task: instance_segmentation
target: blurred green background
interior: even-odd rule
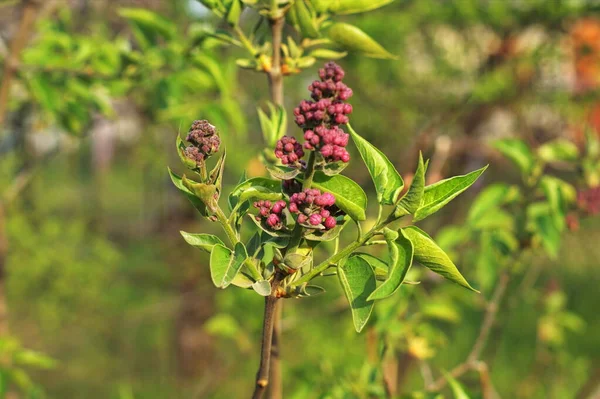
[[[235,67],[239,53],[202,34],[204,28],[224,25],[193,0],[54,0],[40,3],[0,0],[0,61],[4,72],[14,76],[0,119],[0,187],[3,203],[3,305],[7,307],[9,332],[0,349],[8,354],[18,342],[55,360],[51,368],[46,360],[24,362],[23,383],[41,387],[40,398],[248,398],[257,366],[263,302],[257,295],[241,290],[218,291],[211,285],[206,255],[185,244],[178,230],[219,233],[217,226],[199,218],[168,180],[167,165],[181,171],[174,147],[176,132],[185,131],[194,119],[209,119],[219,128],[229,151],[225,185],[233,186],[245,168],[250,176],[265,174],[258,157],[263,145],[255,107],[265,106],[269,91],[265,76]],[[518,182],[519,173],[487,145],[492,139],[517,136],[534,145],[561,136],[580,144],[585,128],[600,132],[600,6],[592,0],[447,0],[399,0],[374,12],[341,18],[362,28],[399,59],[377,61],[352,54],[340,61],[354,94],[352,124],[357,131],[384,150],[404,177],[413,170],[420,149],[432,159],[432,181],[491,163],[481,182],[425,225],[430,233],[462,220],[477,190],[495,181]],[[502,398],[600,398],[599,221],[586,218],[577,231],[566,234],[557,260],[534,258],[528,266],[535,274],[529,287],[512,284],[485,353],[495,388]],[[319,298],[285,302],[283,350],[285,398],[384,398],[365,366],[378,350],[373,341],[374,329],[356,335],[342,294],[335,281],[323,283],[328,292]],[[423,358],[438,369],[449,369],[464,359],[481,324],[481,305],[473,294],[447,284],[432,291],[411,285],[379,312],[403,313],[408,301],[432,303],[419,333],[427,342],[406,340],[410,330],[399,316],[391,339],[398,347],[397,378],[404,394],[422,388]],[[288,112],[308,94],[306,88],[315,76],[316,67],[285,79],[285,105]],[[20,35],[25,13],[35,7],[17,65],[8,67],[11,42]],[[368,174],[355,151],[347,173],[373,194]],[[157,13],[161,28],[153,31],[130,11],[137,7]],[[468,276],[476,276],[477,262],[458,266]],[[462,380],[466,387],[477,385],[477,375]],[[255,15],[242,15],[242,24],[253,25]],[[0,359],[6,373],[14,373],[13,364]],[[301,131],[290,123],[289,132],[298,136]]]

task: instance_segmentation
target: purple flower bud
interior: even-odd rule
[[[305,224],[308,219],[308,217],[307,216],[303,214],[299,214],[297,219],[298,223],[303,224]]]
[[[312,214],[309,219],[309,223],[314,226],[321,224],[322,218],[319,214]]]
[[[270,214],[267,219],[266,223],[271,227],[273,227],[277,226],[280,222],[280,220],[278,216],[274,214]]]
[[[324,225],[326,229],[333,229],[337,224],[337,222],[335,218],[331,216],[328,216],[325,220]]]

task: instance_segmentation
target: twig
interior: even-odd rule
[[[257,373],[255,389],[253,394],[252,399],[261,399],[263,396],[269,384],[269,380],[270,376],[269,371],[271,362],[273,338],[274,321],[277,304],[279,300],[277,296],[277,291],[279,283],[279,279],[277,274],[272,285],[272,294],[265,298],[265,304],[261,350],[261,354],[260,365]]]
[[[272,63],[271,68],[268,72],[268,78],[272,103],[276,105],[283,106],[283,77],[281,69],[281,50],[282,36],[285,20],[283,16],[269,20],[272,36]],[[270,399],[282,399],[283,387],[281,365],[281,346],[283,302],[279,300],[275,305],[272,339],[272,348],[273,348],[271,360],[271,386],[269,390]],[[277,2],[273,1],[271,12],[275,13],[278,7]]]
[[[477,370],[478,365],[481,363],[479,359],[487,341],[496,318],[499,306],[505,294],[510,278],[509,273],[505,272],[500,276],[493,294],[487,305],[485,315],[477,338],[471,351],[464,362],[455,367],[449,374],[454,378],[458,378],[470,370]],[[447,380],[444,376],[432,383],[426,385],[426,391],[437,391],[441,389],[447,384]]]

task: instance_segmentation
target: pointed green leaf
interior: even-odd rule
[[[226,288],[233,280],[248,257],[245,246],[240,242],[235,245],[234,252],[220,244],[216,244],[211,251],[210,264],[211,277],[216,287],[221,288]]]
[[[412,242],[405,236],[401,229],[400,234],[396,240],[388,242],[389,258],[389,263],[390,267],[388,277],[368,298],[368,300],[377,300],[387,298],[395,293],[403,282],[412,264],[414,250]]]
[[[338,276],[350,306],[356,331],[359,332],[364,328],[371,314],[373,308],[374,302],[368,300],[369,295],[376,289],[376,279],[373,270],[367,262],[362,258],[358,256],[350,256],[343,264],[338,267]]]
[[[312,12],[310,3],[305,0],[296,0],[292,7],[294,10],[296,19],[301,33],[303,37],[308,38],[317,38],[319,34],[316,24],[316,19],[314,13]]]
[[[181,177],[175,173],[169,168],[168,169],[169,175],[174,185],[181,191],[182,191],[195,208],[199,211],[202,216],[208,216],[208,211],[206,205],[198,198],[186,187],[184,185]]]
[[[267,164],[265,166],[270,175],[273,179],[284,180],[288,180],[292,179],[302,172],[297,168],[289,167],[277,165],[273,165]]]
[[[329,11],[335,14],[342,15],[366,12],[382,7],[393,2],[395,0],[335,0],[337,1],[332,1],[329,7]]]
[[[471,205],[467,218],[470,223],[474,223],[492,209],[496,209],[504,204],[517,199],[520,195],[518,186],[510,186],[504,183],[495,183],[488,186],[479,193]]]
[[[421,152],[420,151],[419,156],[418,166],[409,189],[399,202],[395,211],[395,216],[400,217],[409,214],[415,213],[421,204],[425,186],[425,175],[426,169]]]
[[[202,234],[204,233],[197,234],[189,233],[182,231],[179,232],[183,237],[186,242],[191,245],[197,248],[206,252],[210,253],[215,245],[219,244],[220,245],[225,246],[222,240],[216,236],[211,234]]]
[[[521,172],[526,176],[532,172],[535,166],[535,159],[530,149],[525,142],[519,139],[502,139],[493,143],[493,147],[495,148],[517,165]]]
[[[384,281],[387,277],[389,268],[387,263],[381,259],[373,255],[367,253],[363,253],[359,252],[354,254],[355,256],[359,256],[369,263],[369,264],[373,269],[375,273],[377,280]]]
[[[487,166],[465,175],[455,176],[425,187],[422,202],[414,215],[413,221],[418,221],[423,219],[436,212],[473,184],[478,178],[487,168]]]
[[[275,195],[273,196],[281,195],[281,181],[260,177],[256,177],[247,180],[237,185],[232,191],[229,196],[229,203],[232,208],[239,203],[249,199],[254,198],[261,193],[267,195]],[[267,197],[262,199],[268,199]]]
[[[342,51],[337,51],[328,49],[320,48],[312,51],[311,51],[309,55],[315,58],[323,59],[328,60],[337,60],[342,58],[346,56],[348,52]]]
[[[579,151],[576,145],[572,142],[568,140],[559,138],[544,144],[537,149],[538,156],[543,160],[547,162],[573,162],[578,160],[579,155]]]
[[[230,5],[228,11],[227,10],[226,20],[230,25],[234,27],[238,25],[238,23],[240,16],[242,12],[242,4],[240,0],[233,0]]]
[[[354,142],[373,180],[377,192],[378,202],[382,204],[394,204],[404,185],[402,178],[388,158],[378,149],[355,132],[349,124],[348,128]]]
[[[438,274],[439,274],[447,279],[475,292],[479,292],[469,285],[469,284],[459,271],[455,265],[445,252],[436,244],[432,238],[420,229],[415,226],[411,226],[401,230],[408,239],[412,242],[414,249],[414,260]]]
[[[346,50],[359,52],[368,57],[384,59],[395,59],[396,57],[390,53],[378,43],[363,31],[357,27],[346,23],[335,23],[328,29],[328,35],[331,40],[342,48]]]
[[[342,175],[328,176],[321,172],[316,172],[311,187],[333,194],[336,198],[336,205],[350,216],[353,220],[366,220],[367,197],[363,189],[354,181]]]
[[[469,395],[466,392],[463,386],[453,377],[448,373],[446,371],[444,374],[448,382],[453,393],[454,399],[470,399]]]

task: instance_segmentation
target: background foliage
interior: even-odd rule
[[[4,202],[24,180],[28,183],[5,207],[5,228],[8,244],[5,287],[11,338],[3,339],[2,381],[11,381],[31,394],[60,398],[227,398],[247,396],[257,363],[262,299],[241,290],[216,291],[210,282],[208,256],[185,245],[177,230],[217,233],[215,226],[200,219],[171,186],[165,165],[177,165],[172,139],[195,118],[207,118],[220,128],[230,155],[224,183],[233,187],[245,168],[250,177],[265,174],[258,159],[263,146],[256,107],[268,96],[265,77],[236,67],[235,60],[247,57],[243,49],[224,46],[212,27],[225,25],[195,1],[55,1],[41,6],[18,66],[0,133],[0,188]],[[600,16],[593,1],[516,2],[457,0],[447,2],[399,0],[371,13],[336,17],[336,21],[355,24],[384,46],[396,59],[372,60],[352,52],[343,61],[347,83],[354,91],[353,127],[387,154],[404,177],[414,170],[420,149],[431,160],[429,182],[491,164],[476,186],[423,224],[447,247],[464,275],[482,291],[481,297],[439,281],[432,274],[411,275],[408,280],[422,280],[421,286],[404,286],[401,293],[377,305],[374,318],[361,334],[355,334],[338,282],[323,280],[328,299],[293,301],[285,309],[283,348],[286,398],[383,398],[399,385],[398,396],[423,389],[423,382],[463,361],[478,333],[485,305],[500,274],[498,263],[514,261],[489,250],[494,235],[503,230],[522,231],[504,224],[499,215],[486,226],[470,205],[496,184],[526,188],[529,174],[508,162],[491,143],[497,139],[520,138],[540,157],[539,146],[559,137],[587,150],[585,137],[600,132],[596,94],[600,77]],[[599,221],[584,217],[575,232],[562,225],[562,239],[533,249],[519,246],[517,272],[524,278],[510,283],[484,354],[494,390],[503,398],[588,398],[597,393],[600,380],[600,320],[597,311]],[[17,30],[22,9],[16,1],[0,1],[0,61],[6,66],[9,42]],[[563,162],[545,170],[580,189],[599,184],[593,158],[579,172]],[[286,107],[289,111],[303,97],[315,71],[310,69],[286,79]],[[474,371],[459,380],[472,397],[490,397]],[[367,170],[356,162],[345,171],[367,190],[373,190]],[[255,17],[242,14],[241,24],[252,27]],[[525,208],[517,206],[503,210],[515,216]]]

